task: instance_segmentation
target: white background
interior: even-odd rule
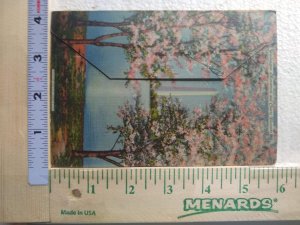
[[[278,59],[278,143],[277,166],[296,166],[300,164],[300,153],[299,149],[300,145],[300,51],[300,0],[286,0],[282,1],[278,0],[200,0],[170,0],[166,1],[160,0],[129,0],[125,1],[117,0],[53,0],[49,2],[49,11],[66,10],[275,10],[277,14]]]

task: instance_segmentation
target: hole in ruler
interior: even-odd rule
[[[75,197],[80,198],[82,194],[81,193],[79,189],[76,189],[72,190],[72,195]]]

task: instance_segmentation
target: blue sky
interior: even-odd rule
[[[130,86],[126,87],[124,81],[113,81],[109,80],[93,67],[87,64],[86,77],[86,96],[84,114],[84,150],[110,150],[118,136],[107,129],[108,125],[119,125],[121,122],[116,114],[119,106],[123,105],[127,101],[132,101],[135,95],[135,91]],[[89,45],[86,48],[86,57],[101,70],[111,77],[125,77],[124,72],[128,70],[129,65],[126,60],[124,50],[120,48],[112,47],[100,47]],[[104,11],[102,12],[89,12],[89,20],[113,22],[121,22],[125,18],[133,14],[129,12],[118,11],[114,12],[110,11]],[[188,107],[192,110],[195,107],[204,107],[207,102],[209,102],[211,96],[202,96],[200,99],[199,96],[176,96]],[[217,90],[221,90],[223,85],[219,82],[177,82],[176,86],[182,87],[213,88]],[[111,27],[87,27],[87,38],[92,39],[102,35],[118,32],[120,31]],[[193,78],[201,76],[201,66],[195,66],[191,72],[184,68],[178,68],[175,63],[170,62],[178,77],[189,77]],[[86,158],[84,161],[84,167],[107,167],[114,166],[100,159],[92,159]],[[149,107],[149,82],[141,82],[142,96],[142,101],[145,107]],[[127,43],[126,37],[119,37],[108,41]],[[162,86],[174,86],[173,82],[162,82]],[[188,30],[182,38],[188,39]],[[115,149],[123,148],[119,145],[116,145]]]

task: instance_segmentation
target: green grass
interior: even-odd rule
[[[82,167],[82,159],[75,159],[70,156],[71,150],[83,150],[83,128],[85,92],[84,93],[85,81],[85,69],[78,70],[78,66],[75,62],[75,53],[60,41],[52,36],[51,45],[51,69],[55,69],[55,111],[51,113],[51,141],[54,141],[56,134],[60,128],[66,128],[67,132],[67,136],[65,152],[61,153],[58,155],[52,155],[52,166],[57,167]],[[73,27],[74,21],[79,20],[79,19],[83,20],[87,19],[87,14],[82,12],[70,12],[65,15],[68,21],[63,26],[59,17],[60,13],[54,13],[52,17],[52,31],[58,36],[64,38],[73,38],[76,33],[85,36],[86,31],[85,27],[81,32],[77,27]],[[63,55],[67,53],[67,60]]]

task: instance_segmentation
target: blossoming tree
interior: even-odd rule
[[[128,103],[120,107],[118,115],[122,121],[122,125],[108,128],[119,134],[124,148],[120,153],[125,165],[132,166],[157,166],[232,165],[269,164],[274,162],[276,155],[275,128],[268,129],[269,120],[267,115],[270,111],[268,104],[268,97],[274,85],[270,84],[270,78],[275,70],[276,60],[276,31],[275,14],[271,12],[259,11],[255,12],[237,11],[140,11],[121,22],[87,21],[77,21],[75,26],[100,26],[117,28],[119,32],[99,36],[93,39],[64,39],[69,45],[84,44],[89,44],[101,47],[116,47],[124,49],[129,65],[129,70],[124,72],[130,83],[134,85],[137,95],[136,102],[133,106]],[[171,78],[176,82],[177,71],[174,67],[174,61],[177,66],[192,71],[194,66],[201,65],[201,71],[199,75],[199,83],[203,79],[216,77],[222,79],[224,92],[212,98],[210,103],[204,108],[187,109],[174,97],[158,97],[157,92],[161,78]],[[139,99],[140,90],[139,81],[135,79],[138,74],[150,80],[150,110],[145,109]],[[126,36],[128,41],[121,43],[110,41],[111,38]]]

